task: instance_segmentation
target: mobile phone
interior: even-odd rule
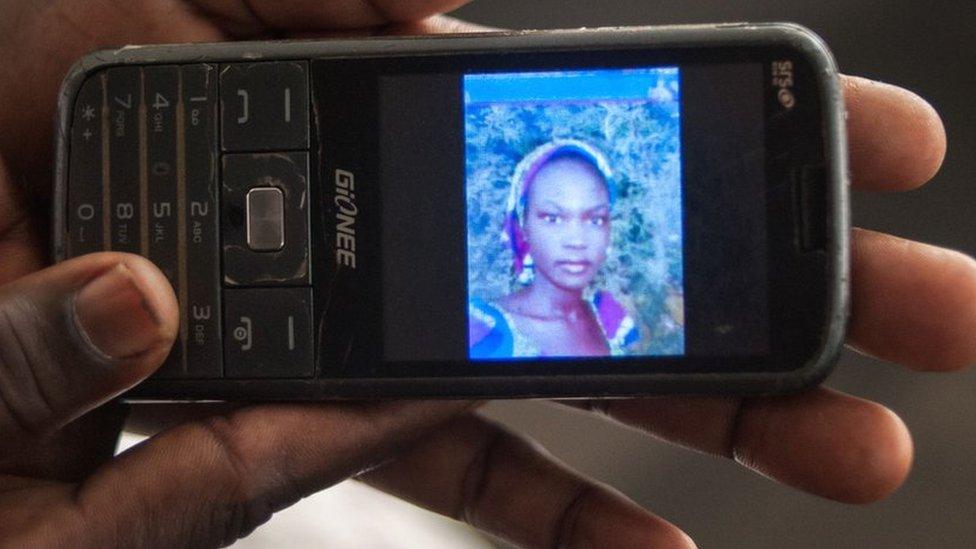
[[[143,46],[91,53],[74,66],[60,91],[53,250],[56,261],[105,249],[143,254],[158,265],[175,288],[181,311],[180,335],[164,367],[127,395],[133,400],[314,399],[345,397],[587,397],[674,393],[776,393],[809,387],[827,375],[841,347],[847,314],[848,228],[847,169],[842,100],[835,65],[824,43],[810,31],[792,24],[724,24],[713,25],[508,32],[424,37]]]

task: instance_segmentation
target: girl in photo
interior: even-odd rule
[[[512,273],[521,284],[521,288],[494,301],[475,297],[469,304],[469,343],[471,359],[519,357],[616,356],[627,354],[629,348],[640,340],[640,333],[632,315],[607,291],[592,288],[592,283],[606,260],[611,243],[612,173],[604,155],[591,145],[582,141],[566,139],[549,142],[533,150],[519,162],[512,177],[503,233],[513,253]]]

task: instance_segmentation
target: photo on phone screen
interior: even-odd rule
[[[469,359],[476,360],[602,356],[664,356],[685,354],[682,201],[681,82],[678,67],[468,74],[463,77]]]

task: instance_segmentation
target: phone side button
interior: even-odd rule
[[[794,193],[797,215],[796,214],[798,242],[801,252],[822,251],[826,249],[827,227],[827,217],[826,174],[823,166],[815,165],[800,167],[794,173]]]

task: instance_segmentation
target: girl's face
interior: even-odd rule
[[[569,156],[548,162],[536,174],[528,192],[523,231],[538,275],[544,276],[555,286],[569,290],[584,289],[593,279],[605,260],[610,240],[609,196],[605,181],[600,173],[586,161]]]

